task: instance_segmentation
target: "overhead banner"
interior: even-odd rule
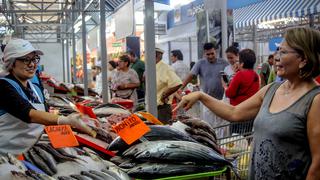
[[[219,10],[215,10],[213,11],[208,12],[208,17],[206,17],[206,15],[205,11],[200,12],[196,14],[197,24],[197,29],[198,49],[198,57],[201,58],[203,57],[203,45],[209,41],[215,44],[217,48],[217,52],[221,58],[221,36],[222,38],[221,29],[221,11]],[[209,39],[208,36],[207,27],[209,26]],[[208,25],[207,23],[207,19],[205,18],[208,18]]]

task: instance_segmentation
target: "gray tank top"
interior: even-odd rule
[[[252,148],[252,156],[249,177],[252,180],[282,180],[286,179],[295,180],[305,179],[311,163],[311,155],[308,142],[307,131],[307,115],[314,98],[320,91],[320,87],[316,87],[311,90],[286,109],[277,113],[270,113],[269,108],[272,100],[276,91],[281,84],[282,83],[273,83],[267,91],[259,112],[254,122],[254,142]]]

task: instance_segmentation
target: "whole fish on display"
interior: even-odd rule
[[[102,177],[98,176],[87,171],[82,171],[81,174],[82,175],[86,176],[94,180],[104,180]]]
[[[46,151],[40,148],[41,147],[34,146],[33,148],[44,161],[53,173],[56,174],[57,172],[57,163],[52,155]]]
[[[152,125],[148,127],[152,130],[142,136],[149,141],[164,140],[168,140],[185,141],[196,142],[194,139],[187,135],[169,126],[156,125]],[[118,136],[118,137],[111,142],[108,147],[108,150],[115,151],[123,152],[131,146],[134,145],[129,145],[126,143]],[[134,144],[135,144],[142,141],[138,140]]]
[[[24,173],[15,171],[11,171],[11,174],[12,180],[35,180],[35,179],[29,176]]]
[[[42,170],[47,174],[51,176],[55,174],[45,162],[37,152],[32,148],[28,151],[28,152],[31,158],[35,164],[33,165],[35,165]]]
[[[80,175],[71,175],[69,176],[77,180],[92,180],[92,179],[86,176]]]
[[[93,111],[96,115],[98,117],[104,117],[109,116],[115,114],[124,114],[129,115],[131,114],[130,111],[127,110],[120,106],[115,104],[111,104],[107,103],[108,104],[103,104],[98,106],[93,109]]]
[[[193,119],[189,118],[191,119],[186,119],[178,120],[181,122],[189,126],[189,127],[197,129],[201,129],[211,134],[214,138],[216,141],[217,137],[216,134],[214,130],[209,124],[202,120],[198,119]]]
[[[223,166],[219,166],[213,165],[214,166],[208,165],[202,165],[174,164],[170,164],[150,163],[144,163],[135,167],[128,171],[128,173],[131,177],[145,179],[151,179],[167,177],[175,176],[192,174],[199,173],[215,171],[219,170],[223,168]]]
[[[91,170],[91,171],[88,172],[95,175],[96,175],[104,179],[105,180],[118,180],[112,176],[112,175],[104,173],[104,172],[95,171]]]
[[[124,152],[123,155],[125,157],[132,157],[135,159],[146,162],[150,161],[165,162],[169,163],[170,162],[194,162],[198,164],[207,164],[211,165],[216,164],[228,165],[232,166],[233,165],[222,156],[212,149],[208,147],[198,143],[183,141],[161,141],[150,141],[141,143],[133,146]]]
[[[54,157],[57,162],[73,161],[76,161],[76,159],[68,157],[63,155],[55,149],[49,144],[43,143],[39,143],[34,146],[37,146],[43,149],[48,152]]]
[[[222,154],[220,150],[220,149],[217,144],[210,139],[204,136],[198,135],[192,135],[191,137],[198,141],[200,143],[204,144],[209,147],[210,147],[217,152],[217,153]]]
[[[117,179],[118,180],[129,180],[133,179],[129,177],[129,175],[119,168],[114,166],[111,166],[106,169],[102,169],[101,171],[107,174],[111,175]]]

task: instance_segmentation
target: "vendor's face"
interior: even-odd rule
[[[12,71],[15,76],[23,80],[31,79],[35,74],[37,67],[38,64],[40,60],[40,57],[34,53],[32,52],[22,57],[16,58]]]

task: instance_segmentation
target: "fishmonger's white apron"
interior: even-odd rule
[[[9,153],[16,155],[18,155],[25,152],[35,144],[43,132],[44,126],[39,124],[33,123],[27,123],[21,120],[2,110],[1,109],[0,124],[0,154],[4,154]],[[21,96],[21,98],[24,98],[30,102],[34,108],[38,110],[45,111],[44,100],[40,96],[41,92],[39,88],[36,91],[36,87],[32,83],[28,82],[32,90],[35,94],[38,99],[40,103],[32,103],[27,97],[19,85],[15,81],[6,78],[2,78],[11,84],[17,91]]]

